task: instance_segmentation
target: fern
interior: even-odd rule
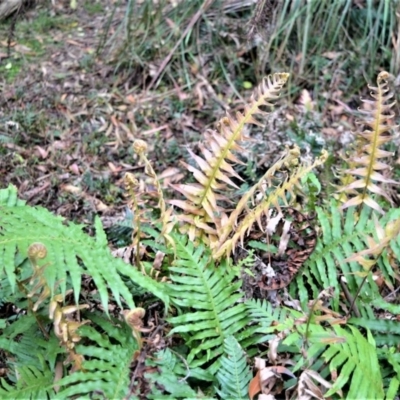
[[[31,315],[25,315],[4,328],[0,337],[0,347],[13,361],[7,365],[8,369],[7,379],[1,379],[0,390],[0,396],[2,399],[31,398],[39,398],[54,397],[53,384],[56,361],[57,356],[65,352],[59,345],[57,338],[52,334],[48,339],[44,338],[42,333],[38,332],[36,318]]]
[[[393,369],[397,376],[396,377],[388,376],[389,381],[387,385],[388,388],[386,393],[386,397],[388,400],[395,399],[397,394],[399,393],[400,381],[400,354],[396,352],[396,348],[392,347],[389,351],[386,347],[380,351],[380,357],[382,360],[386,360],[392,365]]]
[[[245,354],[238,343],[233,336],[228,336],[224,342],[224,355],[220,359],[221,366],[217,374],[217,379],[220,385],[220,389],[216,390],[222,399],[248,399],[248,385],[252,377],[249,367],[247,366]]]
[[[321,374],[326,377],[327,373],[325,366],[328,362],[328,369],[333,379],[333,386],[324,394],[324,398],[328,398],[346,387],[346,398],[384,398],[384,384],[378,358],[379,354],[374,338],[368,329],[366,338],[353,326],[349,325],[350,331],[335,325],[328,328],[314,323],[306,324],[297,325],[297,330],[289,335],[283,342],[284,346],[280,346],[280,350],[290,352],[298,362],[292,370],[296,371],[301,368],[310,368],[315,371],[322,370]],[[392,390],[387,383],[387,390]],[[304,347],[307,342],[308,347]]]
[[[351,333],[340,327],[333,328],[337,334],[346,338],[346,342],[331,345],[322,355],[323,359],[329,363],[329,368],[331,372],[338,372],[338,376],[332,387],[326,394],[327,398],[349,383],[349,390],[347,393],[347,398],[384,398],[383,384],[378,361],[377,350],[372,336],[368,330],[368,339],[364,338],[358,330],[350,326]]]
[[[252,299],[245,303],[247,311],[251,317],[251,320],[257,322],[253,329],[254,335],[261,334],[263,335],[258,337],[257,343],[262,343],[275,337],[276,332],[279,332],[293,328],[294,320],[294,313],[298,318],[299,313],[284,307],[274,308],[272,304],[266,301]]]
[[[76,346],[77,353],[85,358],[82,365],[82,370],[73,373],[56,383],[63,388],[58,394],[59,398],[69,398],[77,395],[82,396],[89,395],[94,392],[102,393],[107,399],[123,398],[128,394],[130,382],[130,367],[134,358],[134,354],[138,349],[138,344],[132,335],[132,331],[127,325],[115,320],[110,321],[104,318],[92,314],[90,317],[95,326],[84,326],[80,328],[80,334],[83,338],[82,343]],[[102,335],[99,331],[103,331]]]
[[[185,367],[181,359],[168,349],[166,349],[157,353],[154,360],[148,359],[146,363],[147,366],[152,367],[152,372],[145,373],[145,378],[149,380],[151,389],[151,393],[145,397],[149,399],[179,399],[183,398],[186,399],[190,398],[197,399],[199,398],[206,399],[203,395],[196,393],[190,386],[187,381],[187,378],[192,377],[192,371]],[[154,371],[154,367],[156,367],[157,371]],[[163,394],[167,391],[168,395]]]
[[[270,105],[269,101],[278,98],[281,90],[290,75],[286,73],[278,73],[264,81],[258,88],[245,109],[243,114],[238,112],[235,117],[230,114],[218,123],[219,132],[209,132],[206,136],[206,143],[200,147],[203,157],[196,155],[189,150],[190,154],[198,165],[199,169],[187,164],[183,164],[193,175],[198,184],[174,185],[174,188],[185,196],[188,200],[171,200],[170,203],[180,208],[185,212],[177,217],[186,224],[186,229],[190,239],[201,238],[206,242],[213,243],[217,238],[217,232],[221,227],[221,218],[225,210],[220,203],[220,200],[227,200],[227,193],[228,187],[238,187],[231,178],[242,179],[233,168],[233,164],[240,162],[232,151],[237,150],[242,150],[237,142],[249,139],[242,133],[246,124],[258,124],[254,116],[265,113],[260,109],[261,106]]]
[[[59,345],[57,338],[51,334],[49,338],[45,338],[42,333],[37,330],[37,320],[35,316],[31,315],[24,315],[6,327],[0,336],[0,348],[12,355],[16,366],[38,366],[40,355],[45,354],[51,370],[55,368],[56,360],[57,356],[65,352]]]
[[[83,226],[69,223],[40,207],[30,207],[18,199],[16,187],[0,190],[0,273],[1,307],[11,303],[13,308],[0,323],[0,348],[7,361],[5,377],[0,379],[0,398],[103,398],[196,399],[214,395],[224,399],[246,398],[251,375],[246,359],[260,353],[268,342],[268,356],[276,371],[290,358],[291,365],[283,368],[293,378],[298,377],[297,393],[301,398],[311,386],[323,398],[342,396],[342,390],[346,398],[395,398],[400,385],[399,325],[396,320],[379,319],[380,310],[399,315],[400,306],[384,297],[372,276],[378,268],[390,292],[395,293],[400,246],[400,210],[390,210],[382,217],[383,209],[376,199],[380,196],[391,199],[380,185],[395,183],[385,175],[389,166],[381,160],[390,155],[381,148],[390,140],[388,121],[392,116],[386,73],[381,73],[373,93],[373,112],[367,112],[366,129],[361,133],[356,153],[349,157],[349,170],[341,193],[347,197],[341,209],[335,201],[315,207],[313,203],[320,186],[312,171],[328,159],[325,150],[314,162],[300,163],[300,148],[290,148],[234,206],[228,198],[240,177],[233,166],[241,161],[233,153],[242,150],[239,143],[247,138],[244,132],[245,124],[256,123],[262,107],[278,97],[289,74],[276,74],[262,84],[242,114],[228,115],[219,122],[218,132],[208,132],[199,156],[189,151],[197,166],[183,164],[194,176],[197,183],[173,186],[186,198],[169,202],[182,210],[178,216],[182,235],[175,232],[175,216],[164,200],[161,183],[145,154],[146,146],[143,141],[135,141],[134,149],[145,166],[145,173],[155,188],[154,197],[148,195],[133,175],[125,176],[134,217],[133,243],[136,249],[151,249],[142,256],[137,250],[135,263],[142,271],[113,257],[108,248],[108,240],[99,219],[95,220],[95,238],[85,234]],[[306,191],[308,209],[316,210],[320,233],[316,248],[290,287],[292,296],[282,295],[284,304],[294,307],[274,306],[266,301],[246,300],[239,277],[250,256],[233,266],[229,258],[239,244],[244,244],[249,232],[262,222],[272,208],[279,208],[295,200],[304,185],[310,186]],[[344,303],[343,290],[352,306],[351,296],[357,297],[358,318],[344,318],[338,312]],[[166,320],[171,326],[166,326],[158,310],[143,295],[146,290],[165,303]],[[92,278],[102,303],[93,302],[91,288],[81,282],[84,275]],[[274,231],[302,248],[301,237],[294,239],[296,227],[292,225],[292,239],[283,229]],[[149,218],[152,207],[159,208],[159,221]],[[252,247],[271,253],[271,246],[261,243]],[[62,380],[53,381],[62,363],[64,367]],[[122,317],[110,318],[110,310],[118,314],[118,307],[123,308]],[[133,297],[141,296],[141,307],[135,308]],[[352,206],[367,205],[357,214]],[[166,331],[174,340],[166,341],[163,335]],[[32,257],[32,247],[41,255]],[[177,346],[178,352],[165,346]],[[142,325],[147,312],[146,327]]]
[[[303,267],[303,274],[298,274],[295,282],[299,292],[300,300],[304,306],[310,298],[316,298],[321,288],[333,287],[335,291],[334,304],[337,310],[339,300],[338,296],[341,289],[339,283],[340,276],[343,276],[351,293],[356,293],[364,275],[364,269],[356,261],[346,261],[352,254],[363,251],[370,246],[368,237],[376,234],[376,225],[371,217],[371,210],[367,208],[363,209],[358,221],[355,218],[354,210],[350,208],[343,217],[334,200],[330,208],[330,212],[325,211],[320,207],[316,208],[319,223],[322,230],[322,235],[317,242],[315,250],[309,259],[305,263]],[[394,281],[393,268],[388,264],[387,254],[383,253],[379,264],[386,279],[390,282]],[[363,295],[368,302],[372,301],[371,294],[376,292],[369,282],[363,290]],[[360,309],[365,314],[372,313],[371,309],[364,304]],[[388,220],[388,216],[382,218],[383,223]],[[389,217],[393,219],[394,215],[390,212]],[[392,247],[396,247],[395,242],[391,242]],[[310,289],[312,294],[308,293]]]
[[[304,317],[302,313],[287,309],[274,310],[268,303],[250,302],[247,306],[253,318],[261,323],[260,330],[270,334],[265,340],[277,340],[281,341],[278,348],[279,352],[292,353],[291,360],[297,362],[293,369],[294,372],[301,369],[310,368],[316,372],[324,367],[323,361],[328,364],[329,370],[333,377],[338,375],[332,387],[324,396],[328,398],[347,385],[349,387],[346,398],[383,398],[384,388],[378,360],[378,350],[371,334],[368,330],[368,340],[354,327],[350,325],[350,331],[337,326],[325,327],[315,322],[307,322],[311,316]],[[326,378],[326,370],[322,373]]]
[[[311,171],[318,166],[322,165],[327,159],[328,153],[323,151],[320,157],[315,160],[313,164],[304,164],[297,167],[294,170],[282,183],[269,194],[265,196],[253,210],[249,211],[241,221],[235,227],[239,213],[244,209],[249,198],[249,194],[254,193],[252,188],[247,195],[246,193],[239,203],[234,212],[232,212],[228,220],[224,222],[225,227],[218,243],[213,247],[217,249],[214,255],[215,258],[219,258],[225,255],[229,257],[237,245],[239,241],[243,244],[244,239],[247,233],[256,222],[261,226],[261,219],[262,215],[267,215],[271,207],[279,208],[282,203],[286,204],[288,195],[293,199],[295,196],[295,188],[300,186],[300,181]],[[256,189],[271,173],[269,170],[262,179],[255,185]],[[235,226],[232,237],[228,239],[228,237]]]
[[[224,339],[230,335],[236,336],[250,321],[245,305],[237,302],[242,298],[243,294],[239,292],[241,281],[235,280],[236,276],[234,269],[230,269],[227,261],[223,261],[220,266],[216,269],[209,252],[202,244],[195,248],[193,243],[182,237],[176,237],[177,253],[177,259],[174,265],[170,267],[170,278],[172,283],[168,285],[168,292],[171,297],[171,303],[183,311],[177,316],[169,318],[169,322],[174,326],[170,334],[179,333],[187,339],[187,343],[191,349],[187,359],[191,368],[204,365],[207,361],[215,361],[215,358],[223,353]],[[211,374],[216,369],[218,364],[214,364],[210,370]],[[241,334],[241,339],[246,338],[250,331]]]
[[[389,133],[390,129],[389,120],[395,116],[391,110],[396,102],[388,102],[395,95],[388,89],[388,82],[389,74],[384,71],[377,76],[377,87],[373,87],[369,86],[373,100],[362,100],[371,107],[371,111],[361,110],[365,117],[361,123],[367,127],[361,132],[357,132],[359,137],[356,154],[349,160],[352,168],[346,172],[353,178],[349,184],[339,190],[354,195],[342,205],[343,209],[353,206],[364,204],[383,214],[384,212],[380,205],[368,194],[371,193],[382,196],[392,203],[391,199],[383,189],[375,183],[384,184],[397,184],[397,182],[384,176],[381,172],[389,169],[389,165],[382,162],[382,158],[391,157],[392,153],[383,150],[379,147],[393,139]]]
[[[121,277],[124,275],[130,278],[136,283],[157,295],[168,304],[168,299],[162,289],[161,285],[144,276],[138,271],[112,256],[107,246],[107,240],[99,218],[95,219],[96,237],[92,238],[83,232],[83,226],[70,223],[66,224],[64,219],[53,215],[45,209],[38,207],[29,207],[17,200],[15,186],[0,191],[0,279],[5,273],[14,292],[17,280],[15,268],[16,256],[27,256],[28,247],[37,241],[41,243],[47,248],[47,257],[44,261],[48,263],[44,273],[49,287],[53,289],[57,281],[61,287],[62,293],[65,294],[67,282],[71,282],[77,304],[81,288],[82,274],[87,274],[92,277],[98,289],[103,307],[108,310],[108,289],[112,292],[116,301],[121,306],[121,296],[130,308],[134,308],[132,295]]]
[[[368,329],[374,332],[374,337],[376,342],[379,346],[386,345],[397,345],[400,340],[400,325],[397,320],[389,320],[373,318],[354,318],[349,319],[349,322],[356,326]]]
[[[43,356],[39,354],[36,365],[25,365],[18,367],[13,382],[8,382],[2,378],[0,388],[0,395],[3,400],[10,399],[10,400],[19,399],[38,399],[55,398],[56,396],[53,387],[54,373],[45,362]]]

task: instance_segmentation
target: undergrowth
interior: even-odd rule
[[[138,84],[150,89],[158,84],[162,87],[178,83],[184,88],[193,88],[199,75],[211,82],[219,82],[218,87],[228,87],[235,97],[242,98],[236,87],[250,88],[268,72],[283,69],[295,73],[290,91],[292,95],[305,86],[316,91],[323,91],[334,100],[336,89],[350,98],[364,86],[361,77],[373,77],[379,72],[378,65],[397,77],[400,63],[399,15],[400,5],[398,1],[370,1],[334,0],[326,2],[299,0],[270,1],[204,1],[178,2],[144,0],[140,2],[129,2],[123,9],[124,16],[116,21],[113,14],[119,10],[120,4],[116,3],[108,21],[104,26],[97,50],[98,54],[108,54],[118,71],[127,70],[129,74],[136,73],[143,78]],[[118,29],[112,30],[113,23],[118,25]]]
[[[396,398],[400,386],[399,309],[397,293],[400,252],[400,214],[391,167],[393,155],[386,147],[394,138],[393,107],[389,73],[381,71],[371,92],[355,142],[346,152],[336,172],[336,181],[328,184],[319,180],[320,167],[329,159],[325,149],[314,160],[303,159],[299,147],[281,148],[282,155],[248,190],[240,191],[243,179],[234,167],[245,161],[243,142],[250,140],[248,125],[260,125],[267,108],[279,97],[290,75],[282,72],[265,79],[241,111],[221,118],[214,130],[207,131],[197,153],[189,149],[192,162],[181,165],[194,176],[191,182],[173,185],[176,195],[167,199],[156,173],[146,155],[147,144],[137,139],[133,148],[145,173],[125,175],[127,201],[132,219],[131,245],[111,252],[100,219],[95,219],[95,236],[89,236],[82,225],[74,224],[39,207],[31,207],[19,200],[14,185],[0,191],[0,280],[1,302],[0,326],[1,398],[186,398],[255,398],[260,393],[293,398]]]

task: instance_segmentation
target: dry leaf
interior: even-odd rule
[[[279,256],[283,255],[286,252],[289,241],[291,236],[290,233],[291,221],[285,220],[282,232],[280,239],[278,253]]]
[[[322,53],[322,56],[331,60],[334,60],[340,56],[342,54],[339,52],[330,51]]]
[[[291,371],[286,368],[282,366],[270,366],[266,367],[266,360],[256,357],[255,358],[255,366],[258,370],[256,375],[251,381],[249,385],[249,396],[251,400],[253,399],[256,394],[260,392],[264,395],[271,395],[274,390],[274,394],[278,394],[282,392],[283,388],[283,380],[281,375],[284,374],[290,376],[291,378],[295,378]],[[259,395],[259,400],[261,397]]]
[[[315,105],[313,101],[309,91],[305,89],[303,89],[300,96],[298,100],[298,103],[305,112],[309,112],[313,110]]]
[[[248,392],[250,400],[253,400],[254,396],[261,392],[260,379],[260,371],[258,371],[255,377],[250,381],[249,386]]]
[[[69,193],[76,194],[80,194],[82,193],[82,189],[78,187],[71,184],[64,184],[66,185],[61,185],[61,190]]]

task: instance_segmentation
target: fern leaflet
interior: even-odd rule
[[[349,382],[350,387],[346,398],[384,398],[383,386],[378,359],[376,347],[371,334],[368,330],[368,340],[356,329],[350,326],[351,333],[342,328],[338,327],[333,328],[337,334],[346,338],[346,342],[331,345],[322,355],[326,362],[329,362],[329,368],[331,372],[336,371],[340,372],[332,388],[325,395],[330,396]]]
[[[86,344],[80,344],[76,346],[77,353],[85,358],[82,365],[82,370],[75,372],[59,381],[58,385],[62,386],[62,390],[58,394],[60,398],[69,398],[77,395],[81,396],[85,395],[89,395],[94,392],[101,392],[107,399],[123,398],[127,395],[129,388],[130,378],[130,367],[133,360],[134,353],[138,350],[138,345],[132,335],[132,331],[127,325],[115,320],[113,322],[95,315],[91,315],[90,318],[97,328],[88,325],[81,327],[79,331],[81,336],[86,339]],[[103,334],[99,333],[99,329],[105,332]]]
[[[6,380],[2,378],[0,388],[0,397],[4,400],[8,399],[12,400],[17,399],[38,399],[55,398],[56,396],[53,389],[54,373],[49,367],[44,360],[43,355],[39,355],[39,362],[36,366],[30,365],[20,366],[16,372],[15,381],[11,386]],[[40,367],[37,366],[39,363]]]
[[[219,395],[222,399],[248,399],[248,385],[252,377],[249,367],[247,365],[245,353],[244,353],[239,344],[233,336],[228,336],[224,342],[224,355],[220,359],[221,366],[217,374],[217,379],[220,385],[220,389],[216,389]]]

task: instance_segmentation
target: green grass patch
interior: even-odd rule
[[[104,8],[103,5],[97,2],[95,3],[89,0],[90,1],[86,1],[82,6],[85,11],[90,15],[94,15],[99,14],[104,12]]]

